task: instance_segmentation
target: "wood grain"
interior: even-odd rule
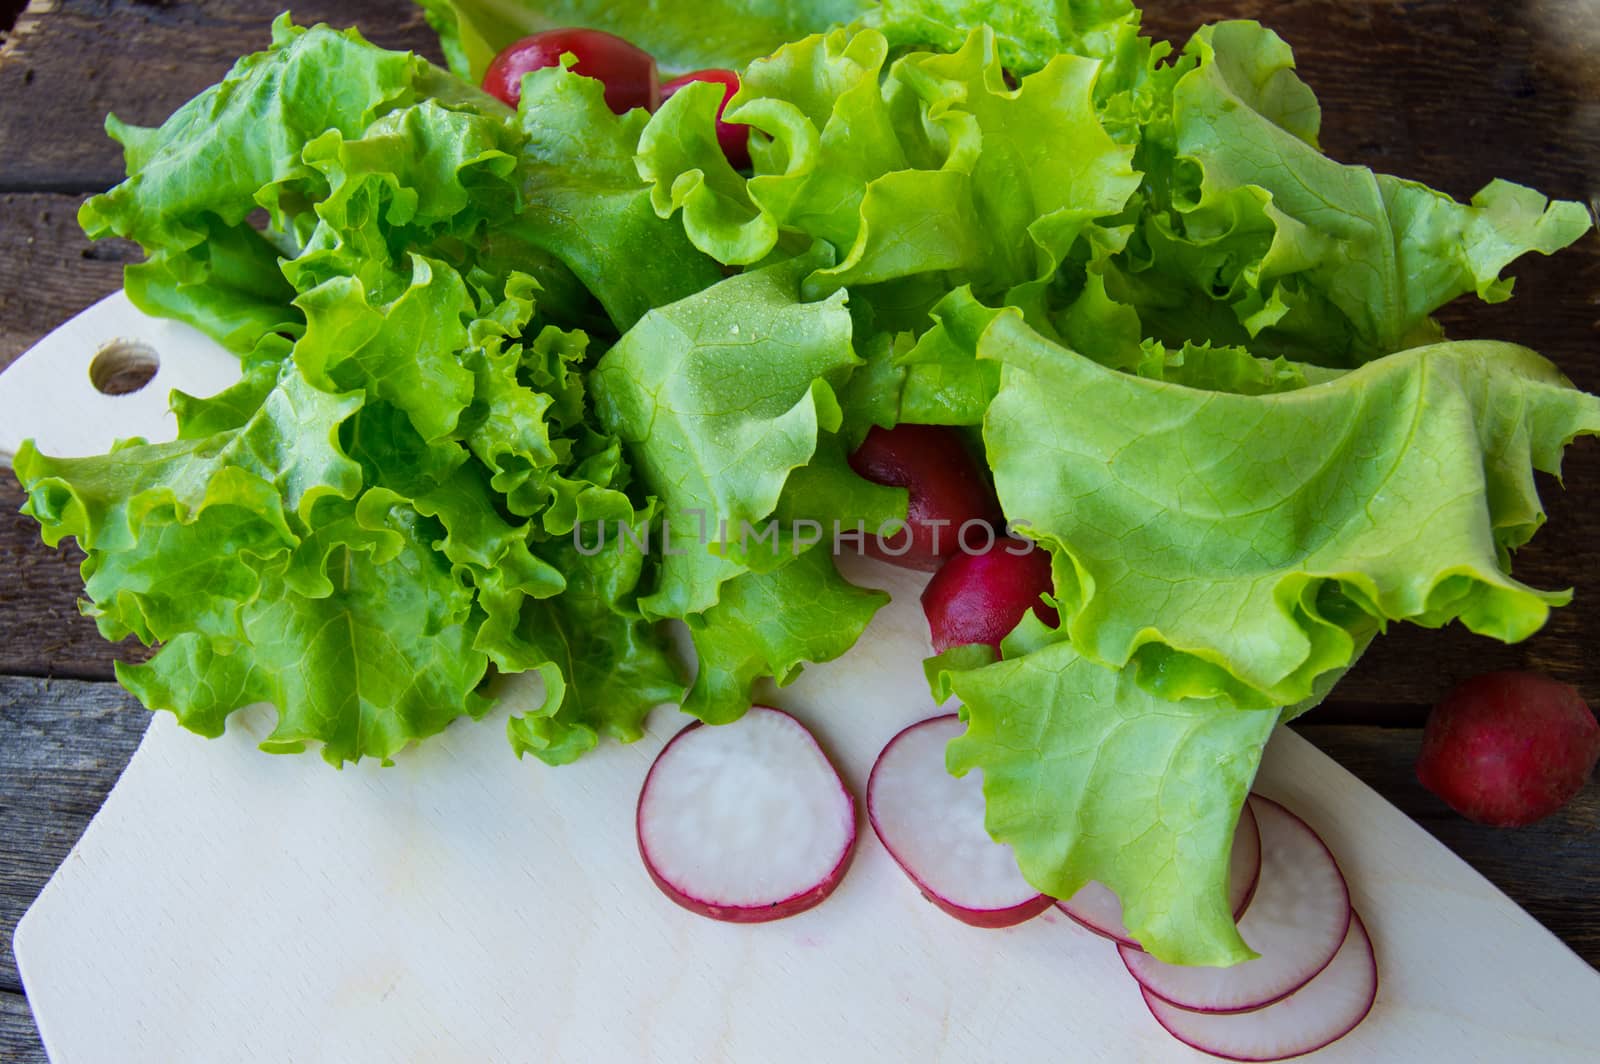
[[[18,992],[0,991],[0,1059],[10,1064],[50,1064],[39,1041],[35,1024],[25,996]]]
[[[76,222],[77,211],[84,197],[45,193],[0,193],[0,371],[61,323],[120,287],[123,265],[142,257],[136,245],[123,240],[89,241]],[[0,74],[7,66],[0,61]]]
[[[55,868],[64,859],[122,771],[147,726],[150,715],[116,685],[0,676],[0,838],[6,839],[6,854],[0,862],[0,991],[21,989],[11,950],[11,939],[16,923]]]

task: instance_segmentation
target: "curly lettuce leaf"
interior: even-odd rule
[[[933,46],[944,51],[958,51],[971,26],[986,25],[995,33],[1005,67],[1018,76],[1038,71],[1063,52],[1105,60],[1136,57],[1141,14],[1131,0],[1096,0],[1089,3],[1055,0],[883,0],[859,22],[880,29],[895,47]]]
[[[534,711],[508,720],[507,735],[518,757],[530,753],[549,764],[568,764],[597,745],[602,735],[627,743],[642,737],[645,718],[656,705],[681,701],[684,691],[677,663],[662,632],[643,618],[635,601],[647,560],[638,544],[650,515],[635,513],[624,497],[615,494],[604,508],[591,511],[592,520],[610,523],[611,537],[596,543],[561,539],[542,549],[545,559],[567,577],[566,592],[527,611],[517,634],[542,663],[536,667],[545,681],[545,703]],[[619,520],[633,535],[616,535]]]
[[[992,295],[1047,281],[1091,221],[1119,213],[1139,186],[1131,147],[1116,144],[1097,117],[1093,89],[1100,65],[1087,58],[1061,54],[1011,89],[992,32],[975,29],[956,53],[914,52],[895,62],[879,87],[889,45],[877,31],[837,32],[795,43],[752,65],[727,115],[773,138],[754,146],[755,174],[747,181],[728,167],[714,137],[715,92],[683,92],[655,114],[641,142],[640,172],[654,184],[653,204],[664,218],[682,209],[684,228],[697,247],[729,264],[764,260],[786,236],[830,243],[839,261],[807,278],[807,294],[814,298],[843,285],[859,291],[921,279],[933,298],[962,280]]]
[[[772,571],[746,573],[725,584],[716,605],[687,621],[699,663],[698,673],[683,705],[684,711],[712,725],[738,720],[751,705],[757,680],[771,676],[781,688],[797,678],[805,662],[828,662],[848,651],[889,597],[883,592],[855,587],[838,574],[831,552],[821,548],[808,550]]]
[[[1455,297],[1471,292],[1489,303],[1509,298],[1512,284],[1499,275],[1510,262],[1528,252],[1551,254],[1584,236],[1592,222],[1582,203],[1554,203],[1526,188],[1496,180],[1465,204],[1418,184],[1330,160],[1315,145],[1320,115],[1310,89],[1295,75],[1292,51],[1277,35],[1253,22],[1231,22],[1201,28],[1189,42],[1172,93],[1171,129],[1153,127],[1146,152],[1146,188],[1154,207],[1144,221],[1141,253],[1123,263],[1131,274],[1121,295],[1140,309],[1148,329],[1169,342],[1254,343],[1332,366],[1353,366],[1439,337],[1429,315]]]
[[[472,693],[488,661],[471,651],[473,595],[431,546],[430,523],[387,488],[362,490],[362,468],[345,452],[340,431],[360,411],[361,396],[322,393],[286,363],[274,387],[262,395],[253,376],[216,400],[219,411],[191,399],[180,440],[159,446],[134,442],[96,459],[50,459],[25,444],[15,467],[49,543],[71,534],[89,554],[84,564],[91,613],[108,635],[129,634],[166,644],[149,664],[119,669],[119,677],[149,708],[172,710],[184,725],[205,735],[219,735],[228,714],[252,701],[271,701],[279,708],[279,724],[267,747],[292,751],[315,739],[333,764],[369,755],[387,759],[408,743],[435,733],[457,715],[482,713],[483,704]],[[259,394],[255,412],[211,436],[194,433],[237,421],[238,403]]]
[[[717,263],[691,246],[681,227],[658,218],[652,205],[650,189],[639,176],[633,159],[648,117],[641,110],[617,117],[605,103],[602,83],[553,66],[525,78],[517,125],[524,138],[515,177],[521,188],[516,217],[493,231],[513,236],[560,259],[599,300],[619,332],[631,328],[646,312],[703,290],[723,277]]]
[[[1131,670],[1111,670],[1081,657],[1070,644],[1058,643],[1022,656],[966,670],[946,657],[939,678],[961,700],[968,729],[947,747],[948,766],[957,775],[981,769],[989,834],[1013,848],[1023,874],[1033,886],[1055,897],[1069,898],[1090,881],[1099,881],[1120,895],[1128,930],[1147,950],[1168,963],[1228,966],[1256,956],[1239,936],[1228,900],[1229,857],[1238,816],[1280,712],[1241,710],[1202,701],[1169,702],[1141,688]]]
[[[299,319],[290,304],[294,290],[278,269],[278,261],[307,238],[316,221],[304,207],[326,196],[328,176],[305,151],[327,135],[354,142],[389,113],[421,104],[438,84],[440,74],[421,58],[371,47],[354,31],[293,27],[284,17],[274,24],[272,48],[240,60],[221,83],[196,97],[156,129],[141,129],[109,118],[107,130],[123,144],[129,177],[125,182],[83,204],[79,220],[91,239],[114,235],[136,240],[148,251],[148,261],[128,268],[126,286],[135,304],[148,312],[184,318],[242,355],[270,331],[298,329]],[[413,136],[401,151],[387,153],[391,164],[432,157]],[[463,107],[507,111],[491,98],[464,86]],[[269,215],[268,231],[258,231],[249,219],[260,208]],[[434,136],[429,146],[453,144],[452,137]]]
[[[728,279],[698,295],[651,312],[602,359],[593,376],[598,415],[607,429],[627,444],[639,477],[660,502],[666,537],[657,587],[640,604],[653,618],[683,618],[714,606],[721,586],[744,567],[712,548],[738,538],[746,525],[758,529],[774,511],[792,472],[811,462],[821,433],[839,429],[841,414],[833,389],[860,362],[851,346],[852,325],[841,294],[813,304],[799,300],[800,281],[814,267],[815,257],[803,257]]]
[[[490,703],[476,692],[488,659],[471,651],[471,593],[453,579],[445,559],[431,549],[425,522],[399,499],[379,488],[323,517],[302,545],[306,562],[282,562],[262,569],[260,592],[239,608],[243,640],[226,647],[193,631],[178,635],[145,665],[117,665],[118,680],[148,708],[171,710],[185,727],[207,736],[221,735],[227,715],[248,703],[269,702],[278,709],[277,726],[261,746],[270,752],[293,753],[319,741],[324,759],[336,765],[365,756],[387,761],[408,745],[437,733],[459,716],[481,717]]]
[[[87,608],[107,634],[165,644],[150,664],[125,673],[130,690],[208,735],[247,700],[274,702],[280,725],[266,748],[286,752],[317,741],[330,761],[382,757],[487,704],[476,689],[491,664],[503,672],[539,670],[557,695],[546,709],[542,755],[554,759],[601,734],[636,738],[642,711],[682,692],[658,637],[633,604],[644,558],[583,565],[565,556],[562,539],[601,511],[634,517],[620,442],[597,427],[587,393],[588,335],[549,324],[547,308],[567,319],[585,316],[589,293],[554,259],[512,231],[523,186],[550,145],[537,125],[530,136],[511,111],[410,57],[384,53],[347,34],[278,25],[275,44],[159,130],[129,133],[131,178],[86,212],[149,243],[153,258],[192,251],[209,263],[245,232],[276,279],[253,293],[272,309],[249,339],[242,382],[211,400],[175,395],[181,435],[175,444],[122,446],[109,458],[58,462],[26,449],[19,470],[48,540],[74,535],[86,550]],[[201,278],[169,312],[198,323],[228,315],[230,292]],[[356,70],[343,97],[320,90],[331,56]],[[197,233],[263,205],[270,211],[266,234],[242,226]],[[384,645],[385,609],[407,614]],[[582,224],[616,213],[601,201]],[[627,135],[616,143],[632,174]]]
[[[1251,708],[1291,705],[1310,697],[1320,676],[1349,667],[1368,624],[1403,620],[1436,628],[1457,619],[1475,632],[1514,642],[1533,634],[1567,595],[1531,589],[1509,576],[1510,552],[1531,538],[1544,519],[1532,473],[1559,473],[1562,448],[1576,436],[1600,432],[1600,399],[1578,391],[1550,364],[1526,348],[1487,342],[1435,345],[1397,354],[1316,385],[1254,395],[1219,393],[1113,371],[1043,338],[1010,311],[995,318],[980,342],[980,356],[1003,364],[1001,386],[985,422],[985,440],[1006,514],[1051,551],[1064,634],[1084,656],[1107,667],[1132,667],[1146,686],[1167,698],[1226,697]]]
[[[478,84],[495,54],[520,38],[545,30],[578,26],[616,33],[652,54],[665,71],[686,72],[710,67],[739,68],[789,42],[855,18],[870,6],[870,0],[707,0],[697,3],[666,3],[650,0],[417,0],[439,37],[453,73]]]

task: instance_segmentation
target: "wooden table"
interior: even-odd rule
[[[1600,9],[1560,0],[1148,0],[1147,25],[1180,44],[1197,23],[1223,17],[1261,17],[1296,44],[1302,72],[1323,99],[1325,147],[1338,158],[1419,179],[1464,198],[1498,175],[1568,199],[1591,195],[1600,179]],[[87,243],[74,222],[79,202],[121,178],[119,149],[100,133],[104,112],[151,125],[222,75],[237,56],[261,47],[282,0],[34,0],[0,44],[0,370],[56,325],[120,285],[121,266],[139,253],[127,243]],[[1584,440],[1568,454],[1565,493],[1547,481],[1551,525],[1518,559],[1518,575],[1539,587],[1575,586],[1577,601],[1527,644],[1506,648],[1459,631],[1396,630],[1299,729],[1449,845],[1590,961],[1600,966],[1600,789],[1595,783],[1564,812],[1532,828],[1509,832],[1477,827],[1456,817],[1416,783],[1412,768],[1428,706],[1455,681],[1492,668],[1538,668],[1577,685],[1592,703],[1600,701],[1600,658],[1587,648],[1600,631],[1600,549],[1585,519],[1600,498],[1600,444]],[[10,952],[11,929],[99,806],[143,733],[147,714],[112,682],[112,662],[146,656],[138,645],[107,646],[76,610],[78,552],[44,549],[31,520],[15,515],[23,497],[10,475],[0,475],[0,1061],[44,1060]],[[1516,267],[1522,297],[1500,307],[1452,306],[1444,316],[1453,335],[1509,339],[1544,351],[1581,386],[1600,391],[1600,238],[1589,237],[1577,251]],[[437,54],[428,29],[407,0],[306,0],[295,5],[296,18],[357,25],[377,43]],[[0,29],[21,4],[0,0]]]

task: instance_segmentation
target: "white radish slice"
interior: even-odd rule
[[[954,714],[916,723],[897,734],[880,753],[869,778],[867,793],[868,815],[875,832],[893,858],[934,906],[973,926],[989,928],[1011,927],[1043,912],[1052,902],[1022,877],[1012,849],[991,839],[984,826],[985,803],[978,771],[957,779],[946,770],[945,749],[950,740],[964,732],[964,726]]]
[[[1182,1009],[1204,1012],[1240,1012],[1260,1008],[1283,998],[1302,987],[1328,965],[1345,939],[1352,912],[1346,881],[1329,849],[1309,826],[1275,802],[1253,795],[1250,800],[1256,814],[1262,842],[1261,880],[1249,909],[1239,923],[1240,936],[1261,956],[1229,968],[1171,965],[1139,950],[1119,946],[1122,959],[1135,980],[1154,995]]]
[[[1379,983],[1375,954],[1369,934],[1359,916],[1353,913],[1345,940],[1330,964],[1297,992],[1256,1012],[1227,1014],[1203,1013],[1182,1010],[1144,991],[1145,1002],[1156,1019],[1172,1036],[1193,1048],[1228,1060],[1252,1062],[1279,1061],[1322,1049],[1354,1030],[1369,1014],[1376,999]]]
[[[1124,923],[1120,901],[1115,893],[1098,882],[1089,882],[1071,898],[1055,903],[1065,914],[1087,929],[1132,949],[1143,948],[1130,935]],[[1242,917],[1250,905],[1259,881],[1261,866],[1261,839],[1254,812],[1247,802],[1242,808],[1230,857],[1230,907],[1236,921]]]
[[[735,723],[719,726],[689,725],[664,747],[647,775],[638,803],[636,821],[639,850],[652,880],[670,899],[698,914],[730,922],[761,922],[793,915],[821,903],[841,881],[853,853],[856,834],[856,802],[807,728],[786,713],[758,705]]]

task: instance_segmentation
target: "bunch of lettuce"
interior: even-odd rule
[[[49,543],[73,535],[85,551],[86,608],[106,636],[163,644],[150,663],[117,670],[130,691],[200,733],[217,736],[233,710],[263,700],[280,710],[267,750],[295,752],[316,741],[329,761],[383,758],[489,706],[480,689],[489,671],[541,673],[547,704],[509,724],[513,747],[559,764],[590,750],[602,734],[631,742],[654,705],[681,701],[712,721],[739,716],[755,680],[844,652],[884,599],[844,583],[823,551],[790,552],[760,568],[703,553],[663,558],[649,548],[653,528],[682,509],[763,517],[781,503],[803,513],[862,506],[877,519],[903,510],[903,494],[853,480],[830,436],[840,415],[829,381],[844,383],[858,363],[843,295],[808,304],[798,297],[804,258],[731,277],[655,211],[633,160],[646,115],[613,116],[594,81],[555,69],[531,82],[522,116],[415,57],[376,49],[354,35],[279,21],[271,50],[252,57],[154,131],[110,125],[126,148],[130,179],[82,208],[86,230],[138,239],[149,259],[127,270],[126,289],[141,308],[191,321],[241,355],[242,381],[214,399],[174,396],[180,439],[156,446],[134,441],[99,459],[53,459],[25,446],[15,465]],[[689,620],[704,666],[687,694],[659,619]],[[772,597],[791,603],[791,629],[750,631],[745,615],[770,616]],[[805,492],[785,491],[790,470],[811,465]],[[645,391],[675,412],[659,419],[638,401]],[[646,489],[639,474],[675,486]],[[724,342],[736,320],[741,344]]]
[[[1029,617],[995,654],[967,647],[928,662],[935,695],[960,698],[969,729],[948,751],[952,771],[983,770],[990,833],[1013,846],[1030,882],[1059,897],[1097,879],[1119,893],[1131,932],[1164,960],[1224,965],[1250,957],[1226,907],[1227,856],[1240,807],[1273,727],[1319,700],[1390,622],[1452,623],[1508,641],[1528,637],[1565,598],[1515,581],[1510,558],[1544,520],[1534,483],[1576,435],[1600,432],[1600,404],[1522,347],[1446,340],[1429,315],[1454,297],[1509,298],[1503,267],[1527,251],[1556,252],[1590,228],[1586,211],[1498,181],[1467,203],[1320,154],[1317,105],[1281,39],[1252,22],[1207,26],[1179,54],[1142,36],[1132,5],[926,1],[662,5],[426,0],[458,78],[342,33],[278,24],[274,44],[154,131],[111,126],[126,148],[130,180],[83,209],[90,234],[133,236],[150,254],[126,279],[139,306],[193,322],[241,354],[242,383],[210,401],[176,396],[181,439],[76,462],[23,452],[16,465],[47,538],[78,537],[92,612],[106,633],[165,644],[153,661],[120,674],[143,701],[210,735],[250,700],[279,706],[278,751],[317,741],[331,760],[390,755],[462,715],[481,715],[486,672],[539,671],[548,704],[509,725],[514,747],[560,763],[609,736],[633,739],[648,708],[671,700],[711,723],[742,714],[754,684],[848,650],[883,599],[840,578],[828,551],[796,536],[751,544],[732,530],[766,521],[878,526],[904,512],[905,494],[859,481],[843,459],[871,425],[949,424],[980,434],[1005,514],[1052,556],[1057,629]],[[529,76],[517,114],[470,88],[496,49],[546,24],[592,24],[637,40],[672,70],[738,64],[744,83],[727,116],[752,128],[753,172],[734,172],[717,146],[715,86],[688,87],[653,114],[611,115],[596,83],[557,68]],[[666,620],[685,622],[700,666],[686,688],[660,631]],[[581,533],[620,523],[634,534],[591,553]]]

